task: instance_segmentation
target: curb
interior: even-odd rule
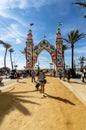
[[[79,100],[85,105],[86,105],[86,94],[77,89],[73,86],[71,85],[67,82],[65,82],[61,80],[58,80],[63,84],[69,89],[71,90],[69,91],[72,91]]]
[[[0,89],[1,91],[5,89],[9,88],[17,84],[17,82],[4,86],[0,87]]]

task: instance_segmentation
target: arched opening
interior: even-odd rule
[[[42,50],[39,54],[37,60],[37,64],[36,62],[35,67],[38,66],[36,67],[40,67],[40,69],[51,69],[51,62],[52,64],[52,69],[54,69],[54,64],[52,63],[52,59],[50,53],[48,51],[44,50]]]

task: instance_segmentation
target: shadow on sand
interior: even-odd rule
[[[22,81],[18,81],[18,83],[21,83],[26,84],[26,82]]]
[[[28,96],[23,94],[28,93],[27,91],[25,92],[26,91],[22,92],[24,91],[18,92],[11,92],[11,90],[7,92],[1,92],[0,95],[0,125],[3,121],[3,120],[8,113],[10,113],[10,112],[15,110],[16,109],[17,109],[22,113],[27,116],[28,114],[30,117],[31,113],[23,104],[24,103],[29,103],[35,105],[40,105],[40,104],[30,100],[29,99],[31,97],[35,98],[32,96]],[[26,98],[28,99],[24,99],[25,98]]]
[[[74,103],[67,99],[61,98],[62,97],[57,97],[50,95],[46,93],[45,92],[46,96],[48,96],[50,98],[57,100],[58,100],[67,104],[76,105]]]

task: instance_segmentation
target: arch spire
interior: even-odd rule
[[[60,26],[62,26],[62,23],[60,21],[58,24],[58,28],[56,34],[56,65],[58,69],[59,71],[59,69],[63,69],[63,59],[62,50],[63,42],[60,29]]]
[[[33,39],[32,30],[30,28],[27,35],[26,46],[26,68],[33,68],[33,50],[34,46]]]

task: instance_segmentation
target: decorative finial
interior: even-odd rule
[[[32,31],[30,28],[29,30],[30,34]]]
[[[44,33],[44,38],[45,40],[46,36]]]
[[[62,23],[60,22],[58,22],[58,27],[62,26]]]
[[[60,26],[62,26],[62,23],[60,22],[58,22],[58,30],[60,30]]]

